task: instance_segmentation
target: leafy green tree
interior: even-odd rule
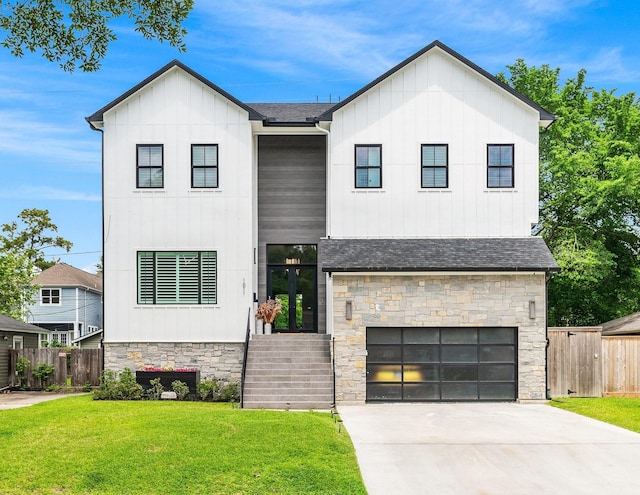
[[[503,81],[556,115],[558,120],[540,135],[540,220],[533,233],[544,238],[562,269],[549,283],[549,325],[593,325],[640,310],[640,105],[634,93],[618,96],[607,90],[596,91],[585,84],[586,70],[580,71],[561,86],[559,80],[560,70],[544,65],[539,68],[527,66],[522,59],[509,67],[509,75],[499,74]]]
[[[145,38],[167,41],[181,51],[185,50],[184,38],[186,31],[182,24],[193,7],[193,0],[0,0],[0,33],[7,33],[0,44],[17,57],[22,57],[26,51],[33,52],[40,51],[47,60],[58,63],[66,71],[72,71],[77,67],[86,72],[97,71],[110,43],[117,38],[111,26],[117,18],[126,18],[133,21],[136,30]]]
[[[20,320],[24,320],[26,316],[26,305],[32,302],[37,288],[30,285],[33,275],[33,264],[29,258],[23,254],[8,251],[6,252],[0,252],[0,314],[8,316]]]
[[[32,264],[43,270],[55,264],[45,260],[44,249],[52,247],[57,247],[69,251],[73,244],[62,237],[54,235],[58,228],[51,220],[48,210],[34,209],[24,209],[18,216],[18,221],[2,224],[1,229],[4,234],[0,234],[0,253],[12,253],[26,256]]]

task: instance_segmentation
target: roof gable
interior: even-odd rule
[[[174,59],[154,73],[100,109],[85,119],[93,128],[98,128],[98,124],[103,122],[104,114],[130,97],[175,67],[179,68],[228,100],[245,110],[249,113],[249,120],[264,120],[265,117],[249,106],[245,104],[178,60]]]
[[[491,74],[460,54],[438,40],[436,40],[431,43],[422,49],[398,64],[373,81],[354,93],[319,116],[318,121],[327,121],[333,119],[333,113],[345,106],[382,82],[414,61],[430,51],[439,49],[457,60],[489,81],[521,101],[535,110],[539,112],[539,120],[546,128],[557,118],[553,114],[504,83]]]

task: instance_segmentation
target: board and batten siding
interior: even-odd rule
[[[247,112],[175,66],[104,114],[104,260],[105,342],[240,342],[244,340],[247,312],[252,304],[252,222],[253,200],[251,183],[252,165],[252,134]],[[217,251],[217,305],[137,305],[136,252],[145,251]],[[217,144],[219,148],[219,189],[191,189],[191,144]],[[164,187],[160,189],[136,189],[136,144],[162,144],[164,148]]]
[[[538,112],[444,52],[434,49],[415,60],[334,113],[331,128],[330,236],[335,237],[513,237],[530,236],[530,226],[538,220]],[[354,148],[355,144],[382,144],[382,189],[356,189],[354,182]],[[449,162],[449,187],[441,189],[421,189],[421,144],[448,144]],[[487,144],[515,144],[515,188],[487,188]]]
[[[266,244],[319,244],[320,238],[326,235],[326,137],[322,135],[265,136],[258,136],[258,296],[261,302],[266,296]],[[320,333],[326,333],[326,296],[325,277],[318,262],[318,329]]]

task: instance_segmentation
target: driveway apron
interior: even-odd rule
[[[637,495],[640,491],[640,434],[541,404],[491,403],[458,403],[454,404],[369,404],[365,406],[339,406],[340,416],[354,443],[360,467],[369,495],[419,494],[596,494]]]

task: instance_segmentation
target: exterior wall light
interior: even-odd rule
[[[529,303],[529,318],[531,319],[535,319],[536,317],[536,305],[535,300],[530,300]]]

